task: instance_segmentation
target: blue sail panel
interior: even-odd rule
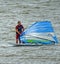
[[[26,45],[26,43],[29,44],[52,44],[52,41],[54,43],[58,43],[57,37],[56,36],[54,32],[54,30],[50,21],[39,21],[34,23],[23,32],[20,37],[21,41],[25,43]]]

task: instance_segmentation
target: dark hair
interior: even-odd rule
[[[21,21],[18,21],[18,23],[21,23]]]

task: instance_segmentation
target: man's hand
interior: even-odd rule
[[[24,27],[22,30],[23,33],[24,29]]]

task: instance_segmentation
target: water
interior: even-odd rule
[[[59,64],[60,62],[60,44],[57,45],[59,46],[45,46],[29,47],[11,47],[7,44],[10,43],[15,43],[15,27],[17,23],[18,20],[21,20],[23,25],[24,25],[25,29],[26,28],[34,22],[36,21],[49,20],[51,21],[54,28],[54,29],[60,43],[60,27],[59,29],[60,25],[60,0],[23,0],[25,1],[21,0],[0,0],[0,64],[33,64],[31,63],[36,64]]]

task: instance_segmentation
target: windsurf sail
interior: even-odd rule
[[[20,39],[23,43],[28,45],[31,44],[29,45],[37,44],[35,45],[39,44],[37,45],[42,44],[49,44],[58,43],[57,37],[56,36],[54,32],[54,30],[50,21],[39,21],[34,23],[29,27],[21,34]]]

